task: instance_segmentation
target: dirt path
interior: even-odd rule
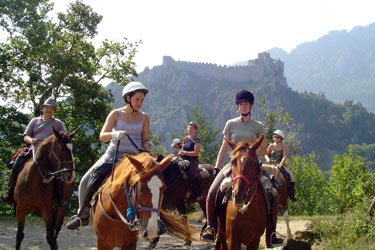
[[[91,225],[81,229],[79,232],[74,231],[70,231],[63,227],[58,238],[59,249],[80,250],[92,250],[96,249],[96,237]],[[26,221],[25,230],[25,237],[22,243],[22,249],[36,250],[43,249],[50,249],[45,238],[45,231],[42,220],[39,218],[31,218]],[[16,226],[16,222],[14,218],[0,219],[0,249],[7,250],[14,249],[15,245]],[[156,249],[214,249],[212,244],[200,242],[194,242],[191,247],[183,247],[184,242],[176,239],[168,235],[163,235]],[[290,223],[293,235],[295,231],[305,230],[309,221],[307,220],[292,220]],[[280,234],[286,236],[285,222],[280,221],[277,227]],[[139,240],[137,249],[147,249],[148,243],[141,240]],[[202,224],[192,223],[195,233],[200,232],[200,228]],[[264,249],[264,239],[262,237],[260,249]],[[275,249],[282,249],[280,248],[272,248]]]

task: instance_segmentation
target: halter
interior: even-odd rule
[[[45,175],[44,173],[43,175],[41,167],[37,159],[36,154],[34,148],[33,151],[33,160],[36,164],[38,167],[39,172],[42,178],[43,183],[48,183],[52,181],[58,174],[65,172],[71,171],[75,171],[74,162],[74,160],[64,161],[61,160],[58,156],[54,150],[55,142],[53,140],[50,152],[48,158],[50,161],[51,163],[51,156],[53,156],[58,163],[58,167],[57,168],[58,170],[53,172],[47,171]],[[65,165],[63,164],[73,164],[73,168],[71,169],[66,168],[60,169],[61,168]]]
[[[247,194],[248,196],[251,192],[253,186],[255,185],[255,189],[246,205],[243,204],[239,210],[242,214],[246,212],[247,210],[247,208],[251,203],[254,197],[257,190],[257,177],[259,173],[259,168],[260,170],[261,164],[257,161],[255,162],[247,165],[244,167],[250,167],[254,166],[256,167],[256,171],[254,175],[250,178],[250,182],[244,175],[240,174],[237,175],[233,177],[232,175],[232,196],[234,199],[234,190],[233,186],[234,186],[236,180],[240,179],[244,180],[247,184],[249,188],[248,189]],[[244,147],[239,149],[246,149],[250,150],[252,149],[248,147]]]

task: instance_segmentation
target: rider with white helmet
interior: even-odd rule
[[[144,99],[149,90],[141,82],[130,82],[123,88],[122,97],[124,101],[124,106],[118,109],[112,110],[107,117],[103,127],[100,133],[99,139],[103,142],[110,142],[105,153],[86,173],[82,178],[79,187],[79,208],[76,216],[73,216],[67,224],[67,228],[72,230],[77,229],[81,226],[87,225],[89,221],[89,215],[90,201],[92,196],[97,190],[106,176],[110,173],[112,169],[113,161],[117,161],[122,158],[124,153],[131,154],[137,154],[141,148],[149,151],[153,151],[153,146],[150,140],[150,120],[147,114],[140,110],[143,105]],[[118,145],[118,153],[115,152]]]
[[[285,166],[285,162],[287,158],[288,151],[287,146],[282,143],[285,137],[283,131],[279,130],[275,130],[273,133],[273,139],[274,143],[270,144],[267,149],[267,153],[265,156],[267,163],[272,164],[277,166],[287,179],[288,181],[288,191],[289,197],[292,201],[296,201],[297,199],[295,196],[295,180],[293,175],[289,169]]]

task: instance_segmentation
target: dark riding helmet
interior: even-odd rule
[[[244,90],[239,91],[236,95],[235,102],[237,106],[240,102],[250,102],[248,103],[253,104],[254,102],[254,95],[249,91],[244,89]]]

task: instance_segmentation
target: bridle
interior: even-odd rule
[[[258,161],[257,161],[250,164],[245,165],[244,167],[251,167],[255,166],[256,167],[256,171],[253,176],[249,179],[241,173],[233,177],[233,174],[232,177],[232,199],[235,200],[234,185],[236,181],[240,179],[244,181],[247,185],[248,186],[248,190],[246,191],[247,195],[247,200],[250,193],[253,193],[252,194],[250,198],[246,205],[242,204],[240,210],[239,208],[239,212],[243,213],[247,211],[247,208],[251,203],[256,193],[258,187],[257,182],[258,184],[258,178],[261,165]],[[247,149],[245,150],[253,150],[249,147],[245,146],[237,150]],[[255,186],[255,190],[252,192],[253,186]],[[233,161],[232,163],[232,168],[233,166]]]
[[[152,212],[160,214],[160,208],[146,207],[140,205],[137,200],[137,191],[136,184],[130,186],[130,192],[128,192],[127,184],[125,181],[124,186],[128,205],[127,214],[128,215],[124,216],[116,205],[110,193],[109,194],[110,201],[116,212],[116,213],[120,219],[115,218],[109,215],[105,210],[101,201],[100,196],[100,191],[98,199],[100,206],[105,216],[110,219],[116,221],[121,221],[128,227],[130,231],[135,231],[139,230],[139,220],[138,220],[140,212]],[[131,202],[131,197],[133,197],[134,207]]]
[[[61,173],[63,173],[71,171],[75,171],[74,159],[70,160],[61,160],[61,159],[56,153],[54,149],[55,149],[55,141],[56,143],[55,139],[52,143],[48,158],[48,159],[51,163],[51,165],[54,165],[52,160],[52,156],[57,162],[57,166],[53,172],[47,171],[44,175],[42,172],[42,168],[37,159],[36,154],[34,148],[33,151],[33,160],[36,164],[38,166],[39,172],[42,178],[43,183],[48,183],[50,182],[57,176]],[[62,167],[66,164],[72,164],[74,168],[68,169],[70,168],[64,168]]]

